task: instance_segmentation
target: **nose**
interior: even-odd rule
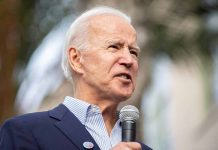
[[[134,62],[132,54],[130,53],[128,49],[124,49],[121,55],[121,59],[119,61],[120,65],[122,65],[126,67],[127,68],[131,68],[132,64],[133,66],[133,60]]]

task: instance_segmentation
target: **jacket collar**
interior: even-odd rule
[[[60,129],[63,134],[68,137],[70,141],[80,149],[82,150],[84,149],[83,144],[85,142],[91,142],[95,145],[94,146],[93,150],[100,150],[100,149],[95,141],[90,134],[86,129],[84,125],[76,118],[74,114],[69,111],[63,104],[60,104],[59,106],[50,111],[49,112],[49,116],[55,119],[57,119],[58,120],[54,123],[57,128]]]

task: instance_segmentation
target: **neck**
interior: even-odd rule
[[[101,110],[103,118],[104,118],[105,125],[109,135],[110,135],[111,132],[116,122],[117,118],[117,106],[113,107],[109,107],[104,109],[103,111]]]

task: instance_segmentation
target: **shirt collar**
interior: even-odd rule
[[[80,121],[84,126],[86,119],[89,116],[87,115],[97,114],[101,113],[101,112],[98,106],[94,105],[92,105],[82,100],[78,99],[68,96],[66,96],[63,103]]]
[[[91,108],[91,104],[88,103],[84,101],[68,96],[66,96],[63,103],[80,121],[83,124],[85,124],[87,113],[90,108]]]

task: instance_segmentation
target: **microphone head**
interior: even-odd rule
[[[139,118],[139,111],[135,106],[131,105],[126,105],[128,106],[125,106],[120,110],[119,117],[121,121],[121,122],[129,120],[134,121],[138,120]]]

